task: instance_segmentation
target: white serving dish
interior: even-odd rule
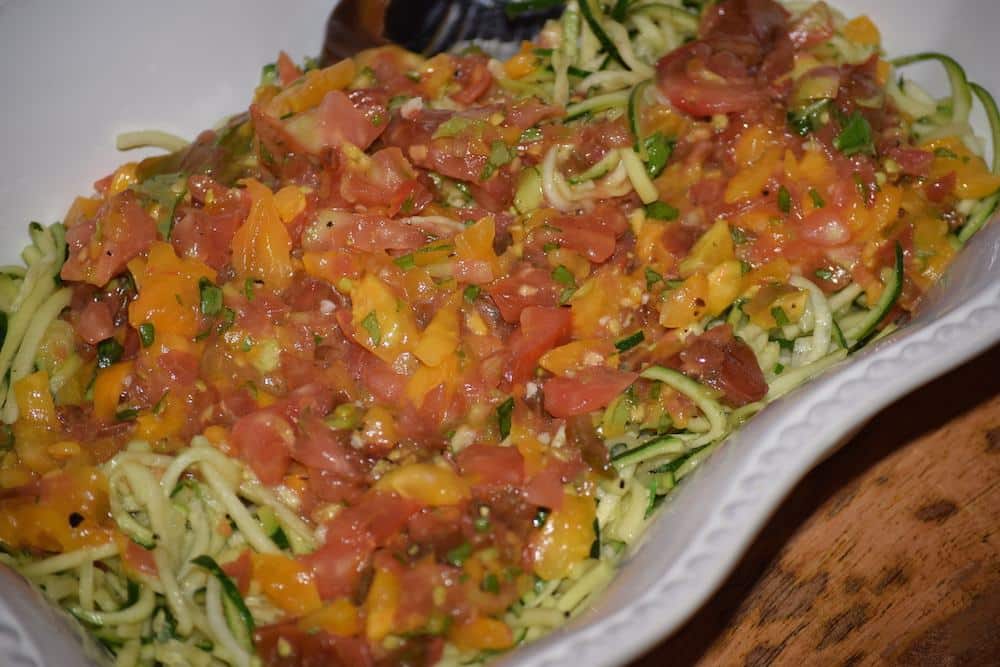
[[[25,241],[28,220],[58,221],[75,195],[88,192],[92,182],[126,159],[113,148],[114,136],[121,131],[155,127],[190,137],[229,113],[245,108],[261,67],[283,48],[296,58],[318,52],[331,1],[307,0],[287,4],[263,0],[184,0],[166,4],[114,1],[0,0],[0,58],[6,65],[0,76],[3,101],[0,110],[0,262],[14,261]],[[537,667],[576,664],[592,667],[623,664],[681,626],[721,583],[761,527],[796,482],[884,406],[1000,341],[1000,225],[993,224],[974,238],[909,327],[852,358],[818,380],[769,407],[733,437],[671,499],[637,551],[593,610],[558,632],[503,659],[500,664]],[[923,0],[845,0],[833,3],[849,15],[867,11],[881,28],[890,55],[932,50],[949,53],[965,65],[971,78],[1000,94],[1000,70],[994,67],[996,25],[1000,25],[1000,4],[994,0],[962,0],[946,3]],[[52,666],[75,667],[90,664],[73,628],[59,620],[14,574],[0,568],[0,664],[16,667]],[[936,91],[944,92],[944,78],[928,66],[913,73]]]

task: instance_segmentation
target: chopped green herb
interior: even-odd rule
[[[414,258],[412,252],[404,255],[400,256],[393,260],[394,264],[404,270],[408,270],[415,267],[415,263]]]
[[[644,339],[644,334],[641,329],[633,334],[618,340],[614,344],[617,350],[624,352],[640,344]]]
[[[145,347],[152,345],[155,339],[155,328],[152,322],[144,322],[138,326],[138,332],[142,346]]]
[[[536,127],[532,127],[524,130],[520,136],[519,143],[524,144],[528,144],[537,142],[541,140],[543,135],[542,130]]]
[[[559,249],[562,246],[556,242],[548,242],[543,245],[543,251],[546,253]]]
[[[783,185],[779,187],[777,198],[778,206],[781,211],[786,214],[791,211],[791,196],[789,190]]]
[[[790,321],[783,309],[777,306],[770,309],[771,314],[778,326],[783,327],[789,325]]]
[[[781,374],[784,370],[785,369],[784,365],[780,363],[776,363],[773,368],[773,372],[776,376],[777,375]]]
[[[832,270],[825,268],[820,268],[815,271],[814,274],[816,277],[822,280],[828,281],[832,280],[834,276],[834,272]]]
[[[672,153],[674,146],[674,141],[668,138],[660,132],[657,132],[644,139],[643,146],[647,159],[647,172],[651,178],[656,178],[663,170]]]
[[[262,67],[261,71],[259,84],[260,86],[276,83],[278,74],[276,63],[268,63]]]
[[[216,329],[219,334],[223,333],[231,327],[235,321],[236,317],[236,313],[232,308],[224,307],[218,321]]]
[[[499,432],[502,439],[506,439],[510,433],[511,429],[512,414],[514,407],[514,401],[513,397],[509,397],[499,405],[496,409]]]
[[[130,189],[156,202],[161,208],[157,216],[157,228],[160,235],[164,240],[169,240],[172,231],[174,213],[177,205],[184,196],[187,190],[187,179],[185,173],[175,172],[154,175],[140,183],[132,185]]]
[[[156,415],[160,415],[166,407],[166,399],[169,393],[169,390],[164,392],[154,405],[152,408],[152,414]]]
[[[552,272],[552,278],[557,282],[566,287],[574,287],[575,289],[576,283],[575,276],[568,268],[563,265],[558,265]]]
[[[404,214],[408,215],[414,212],[415,208],[415,204],[414,200],[412,196],[407,196],[400,206],[400,212]]]
[[[244,280],[244,294],[248,301],[252,301],[254,298],[255,284],[255,280],[249,277]]]
[[[488,573],[483,579],[481,583],[481,589],[485,592],[496,594],[500,592],[500,586],[498,577],[492,573]]]
[[[650,267],[645,267],[645,277],[646,281],[647,289],[652,287],[656,283],[662,280],[662,275]]]
[[[662,201],[655,201],[645,206],[645,210],[647,217],[659,220],[669,221],[674,220],[678,217],[679,213],[678,209],[667,203]]]
[[[821,126],[825,112],[829,103],[829,99],[820,99],[806,106],[796,110],[789,111],[787,115],[787,119],[790,126],[795,132],[801,136],[806,136],[810,133],[816,130]]]
[[[101,369],[107,368],[120,360],[124,352],[123,346],[114,338],[109,338],[99,342],[97,346],[97,366]]]
[[[561,306],[568,303],[575,293],[577,288],[575,287],[567,287],[560,293],[559,302]]]
[[[941,158],[954,159],[958,159],[959,156],[953,151],[945,147],[938,147],[934,149],[934,156]]]
[[[822,208],[825,206],[825,202],[821,196],[814,188],[810,188],[808,192],[813,204],[815,208]]]
[[[117,421],[122,422],[129,421],[133,421],[137,418],[138,414],[138,410],[134,408],[127,408],[116,412],[115,417]]]
[[[740,245],[746,243],[748,239],[743,229],[735,225],[730,227],[730,234],[734,244]]]
[[[364,318],[361,323],[362,327],[368,332],[371,344],[375,346],[379,345],[381,341],[381,332],[379,323],[376,312],[372,309]]]
[[[842,130],[834,140],[834,146],[842,153],[847,156],[862,153],[874,154],[874,147],[871,126],[859,111],[854,111],[848,119]]]
[[[463,544],[450,550],[446,554],[446,561],[451,564],[457,567],[461,567],[467,559],[471,556],[473,548],[471,544],[465,541]]]
[[[481,290],[480,286],[473,285],[469,285],[464,289],[463,294],[464,299],[470,303],[474,303],[479,296]]]
[[[223,294],[221,289],[206,278],[199,279],[200,299],[200,310],[203,315],[210,316],[214,316],[221,312],[223,304]]]

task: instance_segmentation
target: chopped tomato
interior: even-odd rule
[[[512,382],[519,383],[530,379],[533,375],[538,362],[544,353],[569,339],[572,329],[572,315],[570,309],[566,308],[535,306],[526,306],[520,313],[520,327],[512,336],[509,343],[512,359],[510,370]]]
[[[281,481],[291,460],[291,449],[295,439],[291,426],[283,419],[272,412],[262,411],[239,418],[234,425],[231,438],[232,444],[247,462],[264,484],[276,484]]]
[[[753,351],[741,340],[733,336],[731,329],[728,324],[713,328],[694,339],[680,355],[682,370],[721,392],[726,402],[736,407],[764,398],[768,388]]]
[[[78,335],[89,344],[94,345],[103,340],[111,337],[114,333],[114,324],[108,303],[101,301],[87,303],[80,314],[75,327]]]
[[[553,307],[557,305],[562,288],[551,277],[550,272],[524,265],[509,275],[495,281],[486,287],[486,290],[496,304],[505,320],[512,323],[518,322],[524,309],[529,306]]]
[[[122,272],[128,262],[142,253],[156,240],[157,232],[154,220],[142,207],[134,193],[128,189],[110,198],[99,211],[95,219],[80,222],[65,233],[69,248],[68,255],[60,274],[64,280],[86,282],[102,287],[114,276]]]
[[[476,444],[462,450],[457,457],[457,462],[463,475],[470,478],[474,488],[484,488],[482,489],[509,487],[518,488],[524,481],[524,460],[517,448],[480,444]]]
[[[588,368],[580,372],[574,378],[554,377],[545,381],[543,387],[545,409],[555,417],[563,418],[588,413],[605,407],[637,379],[638,374],[599,366]]]

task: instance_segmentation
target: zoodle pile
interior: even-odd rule
[[[945,55],[885,60],[877,28],[864,16],[847,20],[822,2],[575,0],[504,63],[475,50],[426,57],[385,46],[323,68],[297,65],[284,53],[265,70],[248,109],[190,143],[156,132],[124,136],[122,147],[154,143],[171,152],[120,166],[50,227],[32,223],[22,265],[0,267],[4,336],[0,359],[0,542],[9,563],[88,628],[120,665],[469,665],[539,637],[580,613],[609,581],[669,493],[743,422],[771,402],[900,324],[998,204],[998,161],[987,167],[968,121],[974,98],[984,104],[996,144],[1000,120],[992,98]],[[929,59],[946,67],[951,95],[937,99],[900,76],[901,67]]]

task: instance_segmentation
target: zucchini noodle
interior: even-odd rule
[[[118,135],[116,141],[116,148],[122,151],[145,147],[159,148],[169,152],[179,151],[187,147],[190,142],[180,137],[160,130],[143,130],[139,131],[127,132]]]
[[[259,515],[264,507],[271,508],[298,553],[307,553],[319,544],[312,527],[279,502],[244,466],[229,458],[199,437],[192,442],[191,447],[176,457],[151,454],[144,442],[137,441],[103,465],[109,477],[114,518],[119,528],[151,552],[156,574],[138,573],[123,559],[118,542],[82,549],[35,562],[17,557],[3,557],[51,598],[57,601],[88,627],[99,630],[97,638],[117,652],[116,665],[145,664],[154,648],[146,642],[164,631],[155,621],[165,613],[170,617],[169,644],[154,649],[175,654],[175,664],[214,664],[253,665],[257,661],[233,636],[246,628],[233,628],[233,620],[223,609],[227,594],[217,579],[191,563],[197,558],[206,556],[223,563],[248,548],[260,553],[282,552],[264,531]],[[245,602],[263,622],[280,616],[266,599],[252,589]],[[227,535],[218,530],[231,521],[234,527]],[[137,590],[134,599],[123,591]]]
[[[623,269],[621,276],[636,280],[635,294],[622,292],[613,297],[621,309],[637,307],[605,328],[618,340],[599,340],[596,333],[590,342],[604,343],[614,356],[613,368],[589,368],[595,365],[584,355],[584,361],[564,374],[545,366],[536,356],[531,371],[539,364],[553,375],[533,375],[525,384],[525,397],[535,395],[541,378],[577,382],[579,368],[625,374],[628,389],[614,388],[611,403],[599,402],[604,411],[582,415],[593,422],[586,427],[605,445],[608,451],[600,450],[601,466],[575,498],[586,500],[587,522],[578,522],[589,530],[592,515],[594,529],[592,546],[590,532],[586,532],[578,558],[548,581],[539,576],[518,579],[524,572],[506,573],[516,586],[508,600],[518,598],[506,611],[489,611],[512,632],[515,645],[530,642],[583,613],[614,576],[617,566],[639,546],[646,528],[672,492],[719,448],[748,419],[791,391],[847,359],[857,349],[891,333],[905,319],[905,310],[912,308],[903,298],[905,309],[899,307],[904,292],[904,250],[883,228],[874,250],[894,250],[893,261],[882,273],[841,270],[840,261],[831,264],[841,273],[823,278],[818,270],[810,277],[786,263],[780,277],[757,280],[745,277],[764,263],[751,253],[739,255],[733,250],[733,245],[755,241],[758,229],[737,229],[728,225],[741,214],[732,211],[750,197],[771,197],[774,191],[765,176],[749,188],[750,196],[732,199],[727,191],[723,213],[711,213],[717,220],[707,219],[709,208],[677,209],[666,200],[676,194],[673,171],[663,171],[674,150],[679,145],[679,151],[690,147],[669,135],[671,118],[657,126],[648,118],[658,113],[652,106],[668,105],[660,85],[657,85],[657,63],[666,54],[698,37],[699,13],[680,0],[601,3],[599,0],[572,0],[561,16],[545,27],[545,48],[521,51],[535,65],[509,68],[494,60],[486,66],[500,89],[517,95],[531,95],[566,111],[555,130],[538,121],[528,128],[500,127],[512,130],[512,138],[494,141],[481,181],[487,181],[498,169],[508,169],[504,176],[517,183],[512,207],[506,207],[502,215],[527,216],[541,207],[556,209],[561,219],[597,210],[606,204],[604,200],[628,198],[620,202],[637,246],[668,245],[662,241],[665,235],[643,235],[652,229],[646,225],[667,225],[686,234],[699,226],[726,230],[715,248],[728,247],[726,258],[688,272],[683,261],[642,260],[647,264],[644,284],[641,263],[638,263],[639,251],[629,246],[622,263],[639,267]],[[32,582],[52,601],[67,609],[115,655],[115,664],[126,667],[160,664],[254,667],[261,662],[254,654],[254,628],[289,619],[291,612],[279,607],[263,591],[260,581],[252,583],[242,594],[226,573],[226,565],[247,555],[257,563],[277,555],[291,559],[314,552],[326,542],[328,528],[313,525],[337,516],[336,514],[355,500],[322,507],[306,519],[300,515],[302,508],[311,508],[291,481],[281,473],[285,486],[266,487],[247,465],[227,454],[229,445],[214,437],[194,436],[180,451],[136,438],[98,468],[108,483],[107,532],[98,541],[80,542],[86,546],[41,560],[29,553],[0,556]],[[22,251],[25,266],[0,267],[0,310],[5,317],[6,335],[0,348],[0,416],[7,425],[18,421],[17,397],[13,388],[37,369],[48,373],[49,388],[59,403],[58,394],[71,388],[85,369],[89,376],[90,384],[77,382],[80,396],[87,395],[77,403],[92,403],[97,414],[97,364],[102,370],[119,361],[98,357],[95,361],[89,347],[81,346],[82,354],[73,347],[74,313],[59,319],[73,301],[73,287],[63,285],[59,277],[67,253],[66,230],[61,223],[45,227],[37,223],[30,225],[31,244]],[[973,82],[953,59],[932,52],[898,59],[891,62],[896,69],[923,62],[940,64],[946,70],[951,94],[939,100],[918,86],[890,71],[884,90],[892,103],[891,118],[901,117],[902,132],[919,144],[955,134],[970,149],[980,149],[969,119],[977,100],[985,108],[993,140],[992,173],[1000,174],[1000,111],[989,93]],[[375,272],[359,261],[356,272],[336,266],[332,256],[339,249],[307,250],[293,257],[319,283],[324,271],[337,273],[337,281],[327,280],[343,296],[351,298],[352,309],[365,294],[373,302],[371,312],[342,310],[325,298],[317,308],[323,317],[336,313],[338,336],[350,340],[350,329],[361,324],[372,347],[368,352],[385,348],[382,341],[392,340],[392,345],[411,334],[403,332],[403,326],[379,319],[384,313],[375,311],[386,302],[398,312],[409,306],[388,288],[365,292],[366,282]],[[483,193],[442,167],[440,173],[427,172],[411,183],[419,193],[430,192],[432,182],[440,194],[433,209],[406,199],[406,216],[395,218],[396,209],[384,221],[378,206],[361,208],[371,218],[379,218],[388,235],[390,222],[409,227],[401,237],[415,234],[415,228],[436,241],[468,232],[474,226],[448,216],[448,210],[480,205]],[[444,356],[454,354],[457,359],[460,334],[452,336],[449,322],[453,319],[456,332],[460,326],[457,304],[450,312],[438,302],[428,324],[411,325],[412,341],[419,337],[422,354],[398,356],[390,374],[417,377],[416,372],[465,373],[465,349],[461,349],[461,362],[445,365]],[[740,364],[750,367],[755,360],[760,372],[752,378],[758,390],[743,400],[735,400],[709,374],[697,375],[684,365],[684,346],[703,336],[710,338],[714,334],[725,334],[727,343],[739,344]],[[252,349],[250,337],[242,339],[227,327],[237,321],[236,300],[249,304],[254,290],[268,283],[257,275],[240,276],[245,285],[236,291],[227,279],[216,286],[212,280],[198,280],[200,303],[187,304],[202,315],[213,314],[210,327],[203,333],[208,341],[202,344],[202,333],[194,340],[221,355],[212,345],[221,339],[234,350],[236,345],[248,346],[240,354]],[[596,282],[577,284],[590,276],[591,263],[581,260],[583,268],[578,271],[572,261],[586,255],[566,237],[557,237],[566,247],[546,238],[542,251],[563,253],[566,264],[554,262],[552,267],[531,267],[540,284],[550,283],[557,290],[559,305],[585,303],[600,326],[611,317],[599,317],[606,307],[585,302],[607,298],[595,288]],[[500,301],[491,291],[505,276],[495,274],[493,266],[505,272],[525,256],[498,258],[507,251],[495,250],[505,242],[491,223],[487,237],[461,237],[470,258],[483,246],[489,260],[488,278],[470,284],[453,298],[467,308],[476,303],[481,290]],[[1000,191],[980,199],[965,199],[955,205],[954,221],[941,237],[950,251],[964,243],[987,222],[1000,204]],[[846,20],[834,13],[832,37],[824,38],[815,53],[821,53],[822,63],[811,52],[805,54],[825,69],[829,65],[863,64],[879,52],[878,47],[849,40],[844,29]],[[182,174],[158,174],[132,187],[157,193],[144,201],[149,210],[168,211],[165,241],[174,222],[173,209],[184,196]],[[667,313],[651,296],[664,302],[685,293],[682,289],[691,277],[702,279],[706,286],[699,294],[711,295],[714,284],[734,279],[707,315],[706,302],[711,298],[688,299],[694,303],[690,317],[680,323],[664,317]],[[463,325],[484,338],[489,331],[485,314],[500,325],[503,336],[521,335],[526,320],[521,307],[513,314],[490,306],[480,311],[467,311]],[[451,454],[456,462],[462,450],[479,444],[481,409],[486,403],[476,404],[476,425],[465,424],[445,436],[452,449],[433,463],[447,462],[443,467],[421,462],[427,475],[444,474]],[[179,137],[160,131],[127,132],[117,137],[118,149],[152,147],[181,152],[190,145]],[[406,285],[423,293],[446,286],[452,289],[460,276],[450,259],[423,265],[417,287]],[[340,193],[337,208],[316,212],[310,223],[325,223],[318,233],[311,226],[301,233],[320,247],[327,231],[352,215],[345,187]],[[284,232],[287,245],[292,246],[285,229],[306,208],[304,202],[288,217],[294,199],[283,195],[290,194],[305,202],[306,196],[294,186],[283,192],[280,210],[275,203],[274,219],[280,221],[266,227],[267,233]],[[440,112],[462,108],[455,96],[443,97],[432,108],[430,99],[403,95],[400,117],[407,119],[425,110]],[[517,444],[511,429],[511,412],[515,406],[514,395],[496,408],[496,425],[482,441]],[[546,455],[574,442],[576,427],[569,418],[545,433],[536,432],[538,442],[546,446]],[[599,151],[581,151],[577,134],[595,121],[622,129],[608,132],[612,137]],[[371,484],[378,491],[406,464],[381,454],[365,459],[365,465],[373,462]],[[799,221],[823,206],[824,195],[810,189],[813,204],[791,201],[789,189],[782,186],[784,203],[779,195],[776,209],[791,215],[793,205]],[[467,665],[489,659],[491,651],[460,651],[453,643],[447,643],[441,665]],[[728,132],[726,114],[706,114],[702,120],[680,119],[700,124],[693,134],[701,145],[711,132]],[[393,255],[396,250],[407,247],[407,240],[382,252],[378,260],[387,260],[384,272],[403,273],[408,258],[411,268],[415,265],[413,255]],[[557,297],[545,302],[539,287],[516,284],[517,297],[538,297],[531,307],[554,312]],[[511,248],[532,249],[525,237],[536,228],[528,229],[527,217],[510,225]],[[803,106],[815,115],[826,114],[828,120],[835,112],[826,109],[837,93],[828,91]],[[428,146],[409,147],[413,165],[397,146],[392,146],[410,171],[417,173],[415,154],[428,155]],[[441,489],[441,495],[461,497],[466,502],[473,486],[460,479],[455,483],[456,489]],[[352,397],[351,426],[328,426],[346,432],[357,427],[355,415],[371,397]],[[271,119],[275,122],[303,123],[307,127],[309,108]],[[263,399],[282,400],[284,386],[275,395],[260,395],[254,382],[248,382],[258,407],[271,405]],[[618,243],[621,230],[609,240],[608,254],[593,263],[608,262],[609,255],[617,261],[622,247]],[[139,326],[143,348],[153,345],[152,321]],[[143,419],[131,408],[112,414],[116,421]],[[314,466],[297,457],[286,471],[297,474]],[[871,136],[853,147],[877,156]],[[266,151],[264,143],[249,130],[245,141],[256,149]],[[808,10],[813,3],[785,3],[794,15]],[[358,458],[367,456],[363,441],[348,440]],[[545,528],[549,510],[541,506],[534,526]],[[892,169],[887,161],[884,170],[872,178],[884,185]],[[681,186],[689,189],[703,179],[700,170]],[[289,342],[266,341],[272,345],[275,359]],[[405,74],[416,86],[425,74],[409,70]],[[776,306],[778,298],[789,298],[795,312]],[[440,553],[411,555],[428,556],[433,566],[443,564]],[[651,330],[669,330],[662,340],[649,340]],[[269,88],[276,96],[295,91],[292,86]],[[448,557],[449,564],[461,567],[467,555]],[[760,252],[773,258],[785,250],[767,247]],[[327,332],[313,333],[314,347],[319,348]],[[762,227],[782,220],[765,220],[771,209],[761,208],[765,213],[760,221]],[[624,353],[637,346],[644,356],[626,357]],[[870,135],[871,125],[856,112],[857,120]],[[434,248],[450,258],[451,243]],[[69,336],[64,355],[52,352]],[[252,210],[261,213],[265,200],[254,200]],[[377,585],[374,580],[357,586],[363,592]],[[495,393],[509,390],[499,383],[488,389]],[[479,508],[485,512],[475,520],[488,518],[488,502]],[[718,280],[714,269],[732,269]],[[168,294],[167,300],[181,302],[181,294]],[[711,180],[725,172],[712,166]],[[639,314],[638,303],[654,314],[650,319],[648,313]],[[206,188],[206,202],[215,197],[215,191]],[[582,414],[568,410],[562,417],[579,417]],[[577,335],[567,344],[583,343],[583,337]],[[598,364],[612,357],[591,352],[598,357]],[[220,311],[228,311],[229,322],[222,322]],[[786,163],[799,159],[787,151]],[[493,593],[501,586],[492,575]],[[141,436],[122,435],[118,447],[129,438]],[[352,612],[362,608],[351,598]],[[386,638],[386,646],[404,634]],[[495,125],[500,126],[505,119],[498,113]],[[507,405],[505,430],[501,409]],[[346,83],[335,89],[342,98]],[[129,394],[124,390],[118,392],[116,401]],[[190,400],[181,411],[199,403]],[[904,206],[896,199],[892,211]],[[424,210],[432,215],[408,215]],[[355,146],[353,150],[375,165]],[[614,226],[603,219],[594,224]],[[559,414],[543,402],[552,416]],[[489,346],[503,339],[493,336]],[[240,181],[252,193],[249,181]],[[258,182],[254,185],[267,191],[269,188]],[[344,386],[353,386],[344,374]],[[446,138],[461,134],[461,127]],[[555,234],[555,224],[545,232]],[[804,139],[803,146],[818,140]],[[332,190],[335,180],[323,187]],[[409,393],[416,383],[405,385]],[[116,538],[110,541],[105,536],[112,533]],[[469,125],[469,118],[456,118]],[[132,296],[140,290],[133,284]],[[97,424],[106,427],[110,419]],[[662,111],[673,115],[677,109]],[[836,121],[846,127],[848,120]],[[747,166],[758,167],[752,159]],[[907,261],[916,261],[911,252]],[[340,165],[338,169],[348,169],[350,165]],[[173,184],[164,190],[163,182]],[[692,172],[701,165],[690,165]],[[140,283],[138,272],[133,282]],[[341,443],[346,448],[348,436]]]

